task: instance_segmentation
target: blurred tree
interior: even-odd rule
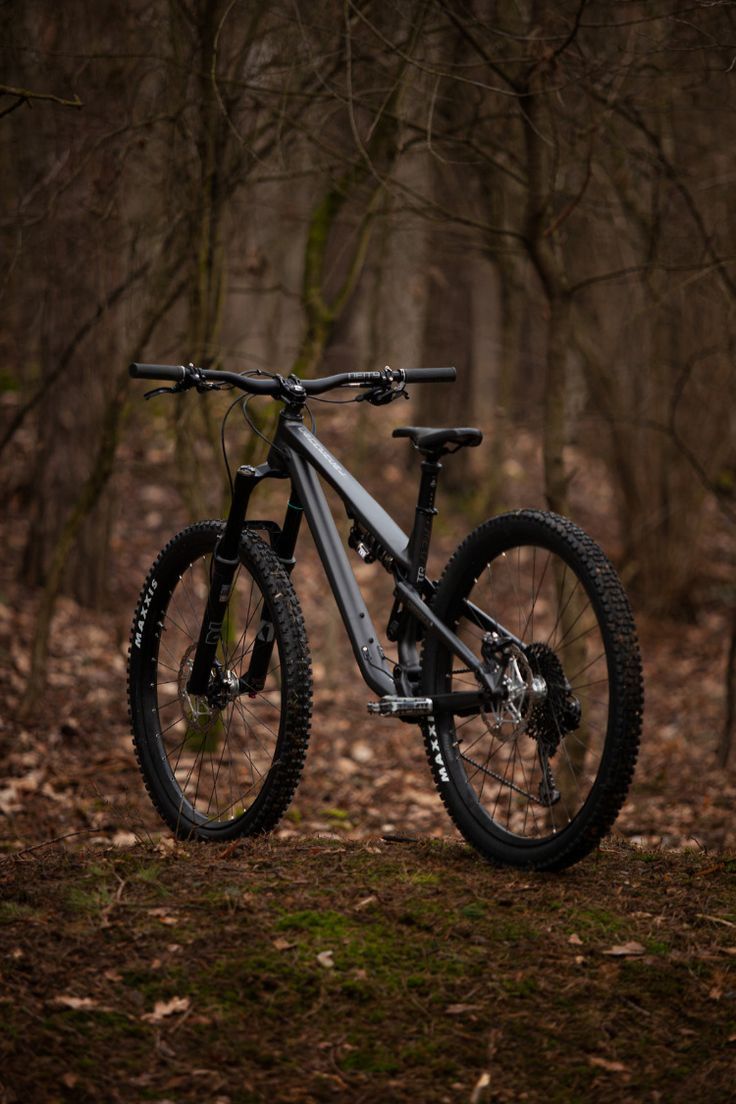
[[[502,469],[517,427],[533,428],[543,445],[543,489],[552,508],[574,512],[584,456],[602,457],[613,488],[626,572],[643,605],[659,614],[695,615],[703,551],[696,519],[736,467],[736,382],[733,371],[736,283],[731,169],[733,13],[729,6],[664,0],[571,0],[494,5],[485,0],[411,0],[399,7],[370,0],[300,1],[185,0],[56,6],[30,0],[0,7],[4,76],[0,91],[0,186],[8,200],[0,224],[4,266],[3,388],[17,393],[3,408],[0,452],[6,460],[22,441],[29,464],[3,474],[6,487],[24,496],[29,520],[22,578],[44,589],[34,678],[44,655],[43,638],[60,586],[86,603],[100,603],[107,580],[112,497],[104,494],[126,418],[125,363],[132,353],[216,363],[230,356],[308,374],[336,365],[393,361],[392,346],[426,364],[457,363],[459,387],[417,390],[418,420],[473,422],[496,406],[488,472],[476,472],[485,507],[509,500]],[[209,404],[171,405],[181,494],[193,515],[220,510],[223,484],[209,474],[219,440]],[[447,468],[459,486],[478,459],[468,450]]]

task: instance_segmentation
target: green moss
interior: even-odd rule
[[[16,901],[8,900],[6,901],[0,901],[0,924],[11,924],[17,921],[29,918],[35,914],[36,910],[29,905],[20,903]]]
[[[72,911],[82,913],[98,912],[112,903],[112,894],[109,886],[104,884],[87,888],[79,886],[70,887],[66,895],[66,905]]]
[[[490,935],[495,940],[515,944],[526,942],[536,942],[540,937],[540,933],[532,924],[528,918],[507,916],[497,917],[488,918]]]
[[[699,933],[698,953],[686,956],[694,935],[677,909],[647,945],[648,956],[617,961],[592,954],[593,949],[639,937],[610,886],[638,873],[637,904],[656,916],[671,903],[666,888],[691,892],[700,859],[658,857],[656,870],[630,855],[603,856],[567,879],[540,879],[516,894],[521,875],[486,868],[462,846],[440,843],[372,851],[328,840],[253,841],[239,853],[238,863],[212,863],[213,851],[191,844],[162,859],[141,848],[122,854],[45,857],[34,880],[30,862],[8,874],[0,916],[24,929],[23,956],[6,967],[8,1042],[0,1050],[3,1072],[19,1099],[67,1099],[58,1079],[67,1070],[81,1077],[68,1099],[106,1100],[146,1069],[152,1080],[134,1085],[135,1099],[194,1101],[219,1091],[241,1104],[267,1099],[413,1099],[433,1104],[470,1095],[481,1070],[488,1067],[489,1030],[498,1029],[499,1042],[490,1066],[498,1099],[538,1098],[552,1104],[635,1098],[701,1096],[705,1087],[728,1098],[735,1021],[722,980],[730,929],[712,924]],[[76,977],[74,991],[96,997],[98,1007],[72,1011],[45,1003],[60,988],[59,943],[26,921],[39,912],[66,920],[63,969]],[[720,864],[707,881],[708,913],[726,918],[733,913],[731,877]],[[141,1017],[174,995],[190,997],[191,1012],[153,1025]],[[158,887],[175,897],[180,924],[168,928],[148,913]],[[228,1079],[226,1087],[184,1078],[193,1062]],[[585,964],[576,966],[565,941],[573,930],[584,936]],[[588,1064],[591,1055],[626,1062],[626,1076]],[[31,1040],[39,1061],[29,1071],[13,1049]],[[99,914],[123,880],[126,886],[103,928]],[[356,896],[379,895],[373,908],[355,910]],[[324,949],[333,951],[335,969],[325,969],[316,958]],[[166,1060],[152,1066],[151,1053],[159,1038]],[[188,932],[192,939],[183,951],[167,952],[169,942],[183,943]],[[725,990],[719,1003],[707,996],[716,982]],[[78,916],[62,917],[70,895]],[[121,983],[105,978],[110,966],[123,975]]]
[[[151,862],[138,867],[132,876],[138,881],[148,884],[151,883],[158,884],[161,878],[162,868],[161,864],[157,862]]]
[[[526,976],[516,978],[507,978],[501,979],[501,986],[506,993],[513,996],[522,997],[532,996],[538,991],[538,984],[534,977]]]
[[[150,1027],[136,1017],[131,1017],[114,1010],[91,1010],[61,1009],[44,1020],[44,1025],[52,1036],[58,1034],[73,1036],[93,1037],[100,1042],[108,1040],[114,1044],[115,1039],[146,1039],[150,1033]]]
[[[339,1063],[342,1069],[348,1072],[352,1071],[364,1073],[387,1074],[398,1073],[400,1066],[397,1056],[386,1048],[379,1045],[374,1048],[361,1047],[345,1055]]]
[[[410,879],[411,883],[417,885],[428,885],[433,886],[441,884],[441,880],[437,874],[430,872],[420,871],[413,874]]]
[[[592,934],[598,934],[603,935],[618,932],[627,925],[625,920],[608,910],[601,908],[590,906],[585,908],[572,910],[571,915],[572,920],[580,929]]]
[[[648,940],[646,943],[646,949],[649,954],[667,956],[671,953],[671,946],[669,942],[661,940]]]
[[[347,822],[349,819],[349,815],[347,811],[336,807],[325,809],[325,815],[330,819],[339,822]]]
[[[346,934],[347,924],[346,917],[340,913],[330,910],[321,911],[306,909],[284,914],[275,925],[276,931],[301,931],[314,933],[326,937],[342,938]]]
[[[242,885],[234,884],[224,884],[202,891],[201,895],[201,899],[215,905],[225,905],[232,908],[243,899],[243,889]]]

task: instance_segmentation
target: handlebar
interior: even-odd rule
[[[404,371],[404,376],[407,383],[438,382],[454,382],[456,378],[456,371],[455,367],[434,367],[428,368],[408,369]]]
[[[172,381],[180,381],[184,379],[186,375],[186,370],[183,365],[175,366],[162,365],[142,363],[131,363],[129,366],[129,374],[131,378],[154,379]]]
[[[250,393],[275,396],[281,393],[278,379],[258,380],[232,372],[200,369],[190,365],[160,365],[135,362],[129,365],[129,376],[136,378],[174,382],[177,390],[185,390],[189,387],[223,383],[232,385]]]
[[[179,385],[177,389],[225,383],[252,394],[278,396],[286,398],[302,389],[305,395],[316,395],[339,387],[370,388],[386,387],[391,384],[442,382],[453,382],[456,377],[456,369],[452,367],[426,368],[399,370],[387,368],[382,371],[342,373],[315,379],[300,379],[293,375],[287,380],[279,376],[266,379],[259,379],[229,371],[207,370],[181,365],[160,365],[135,362],[128,367],[131,378],[169,381]]]

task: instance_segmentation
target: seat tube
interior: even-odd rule
[[[408,548],[410,563],[410,583],[420,588],[425,575],[434,517],[437,513],[435,506],[436,491],[442,466],[438,459],[431,457],[422,461],[421,468],[421,477],[414,524]]]
[[[233,581],[239,562],[239,553],[240,536],[251,493],[262,477],[254,467],[247,465],[238,469],[235,478],[231,506],[224,532],[214,550],[210,589],[191,672],[186,688],[190,694],[204,695],[207,691]]]
[[[442,466],[438,459],[430,456],[422,461],[420,483],[415,515],[415,520],[408,548],[410,564],[408,582],[421,593],[424,581],[434,518],[437,512],[434,504],[439,475]],[[419,674],[418,647],[418,624],[415,618],[408,615],[398,594],[395,592],[394,602],[389,619],[387,634],[389,639],[398,641],[399,665],[395,674],[399,693],[409,695],[415,692],[411,684],[412,678],[417,679]]]

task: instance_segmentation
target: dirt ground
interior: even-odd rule
[[[0,918],[3,928],[2,997],[4,1023],[0,1104],[22,1101],[276,1101],[637,1100],[729,1100],[736,1042],[734,873],[736,770],[717,770],[714,755],[722,721],[727,612],[706,597],[693,623],[651,621],[637,612],[646,679],[645,731],[635,781],[611,842],[563,877],[540,878],[491,869],[459,841],[433,788],[416,729],[366,714],[370,693],[360,682],[308,537],[294,576],[310,634],[316,688],[313,735],[303,779],[290,810],[268,842],[248,843],[226,855],[173,844],[144,795],[132,752],[125,700],[126,638],[139,587],[157,550],[186,519],[171,485],[170,455],[123,449],[114,486],[117,505],[109,609],[96,614],[62,598],[53,627],[47,683],[32,717],[19,722],[15,710],[26,680],[36,598],[15,582],[25,534],[22,502],[10,492],[0,526],[5,554],[0,565]],[[574,517],[615,555],[608,503],[593,468],[576,492]],[[390,446],[371,485],[408,529],[405,456]],[[468,526],[446,496],[436,530],[435,573]],[[509,463],[510,505],[542,505],[531,478],[534,448],[527,444],[527,463]],[[384,609],[389,591],[380,567],[357,564],[356,573],[374,607]],[[730,544],[704,566],[703,595],[715,594],[734,553]],[[326,442],[344,456],[353,423],[327,424]]]
[[[54,623],[46,691],[39,696],[35,716],[19,724],[14,710],[26,679],[36,600],[14,581],[26,534],[22,502],[11,495],[0,523],[4,552],[0,572],[0,851],[10,851],[75,831],[80,845],[154,837],[162,830],[139,781],[130,742],[125,693],[125,671],[130,621],[142,581],[158,549],[187,520],[173,488],[171,449],[122,449],[112,490],[118,508],[113,538],[110,609],[96,614],[62,598]],[[726,771],[715,768],[715,752],[723,717],[728,610],[714,596],[735,557],[733,543],[715,531],[711,557],[704,561],[698,619],[690,623],[649,619],[636,611],[645,671],[645,725],[635,783],[615,829],[628,840],[646,847],[690,848],[708,851],[736,848],[736,766]],[[294,581],[304,609],[312,653],[315,689],[313,732],[305,772],[289,815],[277,831],[279,838],[298,838],[320,832],[355,840],[396,832],[426,837],[452,837],[454,832],[433,789],[417,729],[396,721],[368,716],[365,703],[373,696],[360,679],[336,609],[325,598],[325,580],[308,533],[301,541]],[[408,472],[405,443],[390,442],[388,424],[375,430],[384,443],[365,479],[407,529],[411,524],[416,462]],[[615,556],[610,504],[600,472],[588,462],[574,483],[573,516]],[[523,439],[508,464],[510,505],[543,505],[534,475],[540,468],[532,439]],[[431,566],[436,574],[468,526],[450,495],[441,496]],[[364,565],[355,557],[355,571],[379,626],[384,624],[391,601],[390,580],[378,565]],[[357,417],[349,406],[324,420],[324,441],[340,455],[349,455]],[[273,497],[253,506],[281,517],[284,489],[277,485]]]
[[[5,1104],[86,1101],[233,1104],[260,1102],[471,1102],[723,1101],[732,1099],[736,1035],[736,902],[734,861],[605,845],[596,857],[555,878],[494,869],[459,844],[354,842],[306,838],[244,842],[230,848],[159,844],[64,853],[54,848],[0,862],[0,924],[3,935],[0,1054],[0,1100]]]

